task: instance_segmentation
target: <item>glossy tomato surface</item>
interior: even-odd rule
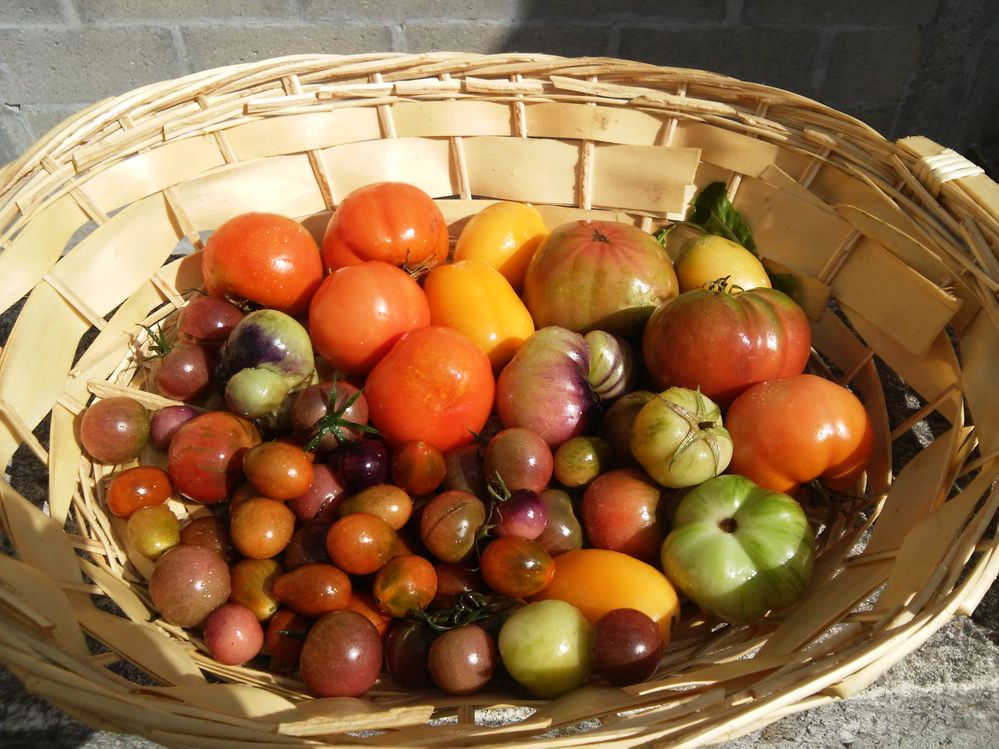
[[[384,436],[390,445],[397,446],[412,440],[423,440],[445,452],[456,446],[468,443],[483,429],[493,405],[495,386],[491,365],[485,353],[463,334],[446,327],[430,326],[405,333],[367,377],[365,392],[369,407],[370,421]]]
[[[309,332],[317,351],[334,368],[348,374],[366,374],[389,351],[400,336],[411,330],[429,325],[431,321],[430,308],[422,288],[408,273],[393,265],[379,261],[367,261],[334,270],[323,282],[313,299],[309,311]]]
[[[757,288],[750,291],[734,294],[721,291],[700,290],[687,292],[657,308],[646,325],[642,341],[643,358],[651,380],[661,391],[673,386],[698,390],[724,408],[741,392],[754,383],[801,374],[810,355],[811,333],[805,313],[789,296],[771,288]]]
[[[189,498],[207,504],[222,502],[236,489],[242,477],[242,464],[245,451],[262,441],[259,432],[252,423],[229,412],[216,411],[203,414],[183,424],[170,442],[167,471],[175,488]]]
[[[849,489],[867,466],[873,448],[873,428],[864,406],[849,389],[815,375],[803,374],[796,376],[758,384],[746,391],[733,402],[726,417],[734,448],[729,471],[749,478],[761,486],[778,492],[791,492],[799,485],[817,478],[834,490]]]
[[[514,202],[498,202],[488,206],[471,217],[459,234],[455,248],[454,257],[456,261],[471,260],[485,263],[497,269],[509,282],[514,289],[521,290],[528,264],[549,231],[537,208],[527,204]]]
[[[356,189],[341,201],[332,215],[323,239],[322,254],[324,266],[332,270],[368,260],[377,260],[401,267],[415,268],[419,266],[432,267],[446,260],[449,247],[447,224],[442,214],[428,194],[414,185],[400,182],[380,182]]]
[[[207,240],[202,258],[202,269],[207,291],[211,296],[252,301],[264,307],[275,309],[294,316],[304,312],[322,279],[323,268],[318,246],[310,233],[298,222],[290,218],[270,213],[253,212],[239,215],[223,223]]]

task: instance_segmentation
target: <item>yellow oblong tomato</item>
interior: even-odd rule
[[[770,288],[771,283],[764,267],[758,258],[746,248],[724,237],[712,234],[705,234],[685,240],[674,262],[680,292],[701,289],[714,282],[724,280],[724,289],[730,292],[736,287],[744,291],[759,287]]]
[[[423,288],[430,307],[431,324],[452,328],[462,333],[476,344],[486,353],[495,372],[501,369],[535,330],[533,320],[526,307],[502,273],[495,268],[480,262],[465,260],[436,267],[426,277]]]
[[[620,608],[632,608],[645,613],[657,623],[664,638],[664,645],[668,644],[674,622],[680,618],[680,604],[675,588],[661,571],[649,564],[622,552],[603,549],[585,548],[566,552],[554,557],[555,572],[551,584],[541,592],[531,597],[531,601],[551,599],[562,600],[578,608],[591,624],[609,611]]]
[[[455,261],[472,260],[484,263],[498,269],[516,290],[522,287],[527,267],[536,250],[549,231],[538,210],[531,205],[514,202],[499,202],[490,205],[470,219],[460,233],[455,248],[454,257]]]

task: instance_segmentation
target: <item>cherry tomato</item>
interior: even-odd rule
[[[229,412],[215,411],[203,414],[184,423],[175,434],[170,443],[167,470],[176,489],[189,498],[207,504],[222,502],[236,489],[242,478],[242,459],[246,450],[260,442],[260,434],[252,423]]]
[[[544,548],[534,541],[516,536],[506,536],[494,539],[486,546],[481,555],[482,575],[487,585],[499,594],[512,598],[523,598],[540,593],[551,584],[555,571],[553,558]]]
[[[689,238],[683,243],[674,261],[674,269],[677,275],[680,292],[700,289],[721,280],[727,292],[737,287],[744,291],[760,287],[772,287],[764,267],[757,257],[743,246],[727,238],[713,234],[704,234]]]
[[[252,447],[244,454],[243,467],[246,478],[261,495],[274,499],[283,500],[295,499],[306,493],[313,483],[314,473],[311,457],[302,449],[294,445],[278,441],[269,441]]]
[[[125,463],[137,457],[148,440],[150,432],[150,414],[141,403],[127,396],[116,396],[97,401],[84,411],[80,423],[80,439],[83,447],[93,460],[101,463],[114,464]]]
[[[275,214],[251,212],[239,215],[223,223],[207,240],[202,257],[202,270],[208,294],[215,297],[243,299],[296,316],[305,312],[311,298],[322,280],[323,268],[318,246],[309,232],[296,220]]]
[[[295,515],[282,502],[264,497],[257,497],[243,502],[231,513],[230,528],[233,543],[243,556],[258,559],[272,558],[282,551],[288,544],[294,532]]]
[[[235,563],[231,569],[231,590],[230,601],[243,604],[252,610],[260,621],[265,621],[275,614],[280,605],[273,592],[273,583],[283,571],[279,563],[273,559],[261,559],[245,558]]]
[[[396,551],[397,539],[395,530],[383,518],[363,512],[358,512],[342,517],[331,525],[326,537],[327,552],[334,564],[350,574],[361,575],[374,573],[393,557]]]
[[[309,332],[317,351],[333,368],[349,374],[367,374],[404,333],[430,324],[431,317],[426,295],[413,277],[399,268],[381,261],[368,261],[334,270],[323,282],[313,299],[309,309]]]
[[[304,639],[312,623],[310,619],[294,612],[290,609],[284,608],[275,613],[268,623],[265,633],[265,646],[279,667],[285,669],[290,669],[297,665]]]
[[[380,635],[384,636],[394,619],[380,610],[373,594],[365,590],[354,590],[346,608],[361,614],[371,621]]]
[[[502,273],[514,289],[521,290],[528,264],[549,231],[537,209],[527,204],[511,202],[498,202],[492,204],[470,218],[459,235],[455,248],[454,261],[472,260],[488,264]]]
[[[198,344],[178,340],[163,356],[155,358],[152,363],[152,375],[156,390],[165,397],[182,401],[192,401],[204,395],[213,384],[212,375],[215,364],[215,358],[213,354]]]
[[[434,497],[422,508],[419,525],[420,537],[427,549],[438,559],[445,562],[461,562],[471,554],[478,533],[485,523],[487,514],[486,506],[479,498],[468,492],[460,490],[448,490]]]
[[[381,182],[355,189],[341,201],[332,215],[323,239],[322,254],[324,265],[332,270],[369,260],[378,260],[401,267],[432,267],[446,260],[449,247],[448,229],[445,219],[429,195],[414,185],[398,182]]]
[[[445,452],[456,446],[469,443],[485,425],[493,405],[495,383],[489,359],[481,349],[461,333],[441,326],[429,326],[412,331],[402,336],[388,354],[376,365],[367,378],[365,392],[369,407],[371,422],[393,447],[413,440],[423,440]]]
[[[763,488],[789,493],[799,485],[818,478],[835,491],[849,489],[866,467],[872,451],[873,435],[871,422],[862,404],[849,389],[809,373],[755,384],[733,401],[725,418],[733,442],[733,456],[729,468],[730,472],[745,476]]]
[[[344,516],[355,513],[366,513],[377,516],[385,521],[395,530],[401,529],[411,517],[413,509],[413,503],[411,498],[405,490],[392,484],[378,484],[363,489],[342,502],[339,508],[339,515]]]
[[[163,469],[153,466],[137,466],[115,474],[108,487],[106,498],[108,509],[117,517],[127,518],[136,510],[143,506],[163,504],[172,494],[172,485],[168,475]]]
[[[390,472],[393,482],[411,495],[419,496],[431,493],[439,487],[446,475],[446,463],[444,454],[434,446],[419,440],[415,440],[400,445],[392,454],[390,462]]]
[[[330,611],[346,608],[352,593],[350,579],[344,571],[330,564],[314,563],[304,565],[277,577],[273,583],[273,595],[284,605],[303,616],[318,617]]]
[[[436,571],[430,561],[421,556],[410,554],[394,557],[377,572],[373,585],[373,592],[381,610],[390,615],[399,618],[410,615],[415,609],[425,609],[432,601],[436,593],[437,583]]]
[[[432,323],[452,328],[465,334],[487,354],[496,373],[504,366],[535,330],[534,323],[526,307],[505,277],[495,268],[480,262],[467,260],[438,266],[427,275],[423,286],[429,305]]]
[[[233,562],[237,556],[236,550],[231,538],[228,522],[225,518],[213,515],[207,515],[194,518],[183,527],[180,532],[180,540],[182,544],[201,546],[212,550],[228,562]]]
[[[502,430],[491,438],[485,449],[484,464],[487,480],[493,480],[497,475],[509,490],[530,489],[536,492],[541,492],[546,488],[552,476],[554,463],[552,450],[537,432],[524,427],[511,427]]]
[[[177,327],[179,340],[198,344],[210,350],[218,350],[225,341],[232,330],[242,320],[244,313],[239,307],[223,299],[206,295],[196,295],[182,308],[178,316]]]

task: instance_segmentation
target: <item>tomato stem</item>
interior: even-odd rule
[[[460,627],[489,618],[506,610],[515,603],[512,599],[486,594],[476,591],[465,591],[460,594],[453,606],[432,612],[417,608],[412,614],[411,618],[440,632]]]
[[[329,405],[326,414],[315,423],[313,430],[313,435],[305,447],[305,451],[314,451],[325,436],[332,434],[340,445],[351,440],[343,430],[348,429],[367,434],[381,436],[377,429],[367,424],[363,424],[344,418],[345,414],[363,393],[363,388],[350,395],[341,407],[336,407],[337,395],[338,373],[334,371],[330,391]]]

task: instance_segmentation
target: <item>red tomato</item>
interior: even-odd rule
[[[403,333],[431,324],[430,311],[426,296],[414,278],[399,268],[381,261],[369,261],[334,270],[322,283],[312,300],[309,311],[309,332],[316,350],[332,367],[348,374],[366,374],[387,353]]]
[[[834,490],[847,490],[867,466],[872,451],[873,433],[868,415],[858,398],[846,388],[818,376],[803,374],[754,385],[733,401],[726,415],[725,424],[732,437],[734,450],[729,472],[745,476],[763,488],[789,493],[799,485],[818,478]]]
[[[483,428],[493,405],[495,384],[489,359],[478,346],[462,334],[449,328],[430,326],[412,331],[402,336],[388,354],[376,365],[367,378],[365,389],[371,422],[393,447],[414,440],[424,440],[443,452],[470,442]]]
[[[269,213],[244,213],[226,221],[208,238],[202,257],[202,269],[207,291],[211,296],[244,299],[295,316],[305,312],[311,298],[322,280],[323,268],[318,246],[309,232],[299,223],[291,218]]]
[[[741,392],[754,383],[801,374],[810,355],[811,333],[805,313],[789,296],[771,288],[757,288],[737,294],[705,290],[689,291],[657,308],[647,323],[642,340],[643,359],[653,382],[660,391],[673,386],[696,389],[723,408]]]
[[[379,260],[401,267],[414,268],[418,266],[432,267],[446,260],[449,247],[448,231],[445,219],[429,195],[413,185],[399,182],[381,182],[358,188],[343,199],[332,215],[323,239],[322,256],[325,266],[332,270],[368,260]]]
[[[236,489],[242,477],[242,464],[244,452],[261,441],[260,433],[253,424],[229,412],[216,411],[203,414],[183,424],[170,442],[167,471],[175,488],[189,498],[207,504],[222,502]]]

